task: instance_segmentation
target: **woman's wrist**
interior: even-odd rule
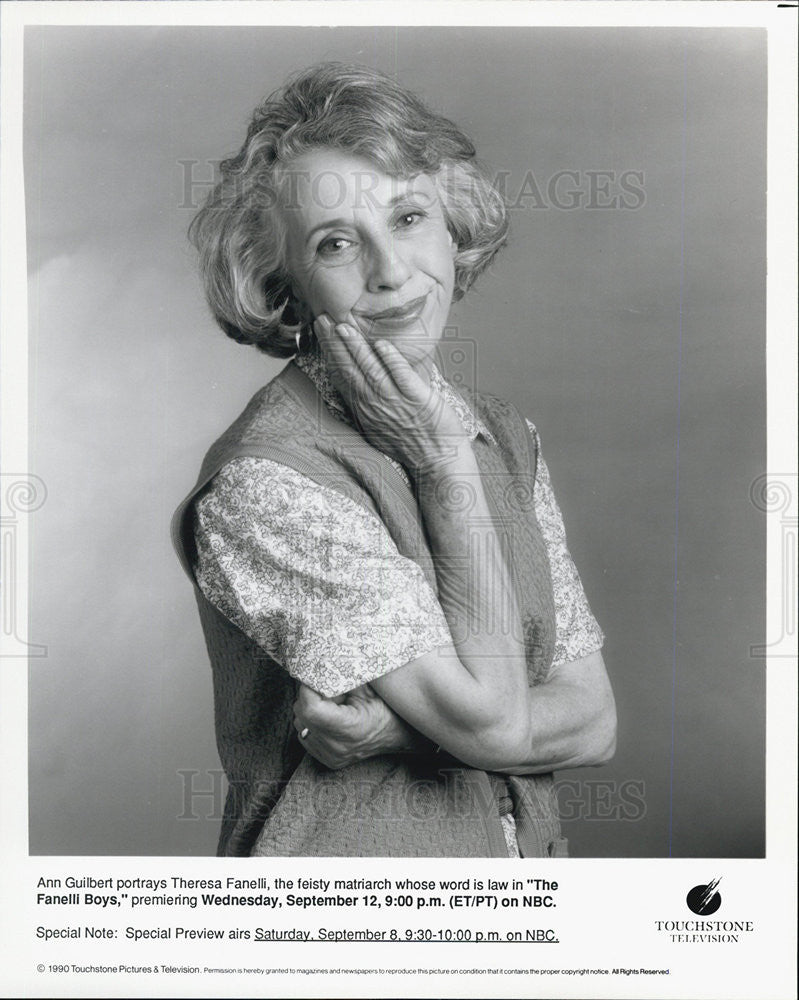
[[[465,438],[442,446],[426,455],[417,463],[407,468],[415,485],[436,485],[445,480],[480,474],[469,438]]]

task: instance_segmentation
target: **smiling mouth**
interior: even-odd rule
[[[374,313],[361,313],[362,318],[371,323],[408,323],[418,318],[421,314],[427,301],[429,292],[421,297],[411,300],[404,305]]]

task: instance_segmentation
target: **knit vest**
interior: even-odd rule
[[[544,857],[564,854],[552,774],[504,777],[469,768],[445,753],[381,755],[332,772],[305,753],[292,725],[298,682],[206,598],[194,580],[193,503],[225,464],[238,457],[263,457],[287,465],[321,485],[339,491],[380,518],[402,555],[417,562],[430,586],[437,592],[436,574],[414,492],[389,460],[328,409],[311,380],[292,363],[254,396],[241,415],[208,451],[196,484],[175,513],[172,524],[173,543],[193,583],[213,675],[217,747],[229,784],[218,848],[219,855],[447,857],[508,856],[499,816],[512,805],[521,857]],[[530,686],[543,682],[548,674],[554,649],[555,615],[548,556],[534,513],[535,445],[523,418],[511,404],[486,394],[475,394],[472,404],[496,440],[494,445],[479,435],[473,446],[496,532],[512,574],[521,620]],[[467,511],[471,494],[466,485],[441,500]]]

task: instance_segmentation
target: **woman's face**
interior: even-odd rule
[[[310,151],[294,161],[288,179],[290,186],[283,211],[288,225],[288,266],[296,297],[305,303],[314,319],[325,312],[334,322],[354,322],[368,340],[386,339],[392,342],[412,365],[428,360],[441,336],[451,304],[454,282],[454,246],[434,183],[426,174],[407,179],[388,176],[366,159],[333,149],[322,148]]]

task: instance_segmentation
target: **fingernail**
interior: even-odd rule
[[[349,327],[345,324],[339,324],[336,328],[337,331],[342,338],[346,338],[350,336],[351,332]]]

